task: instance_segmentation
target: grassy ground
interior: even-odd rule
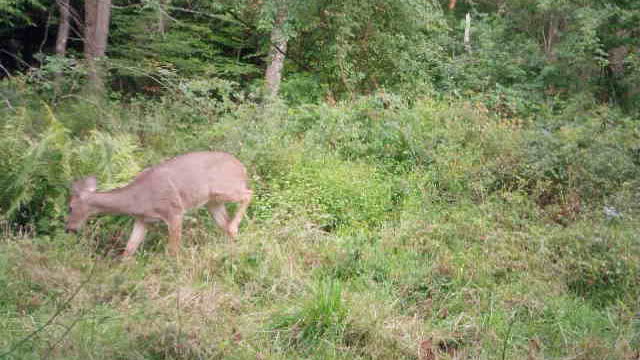
[[[0,249],[0,357],[10,359],[594,359],[638,359],[640,348],[640,245],[636,186],[607,166],[626,166],[625,159],[601,162],[596,155],[625,139],[629,131],[612,129],[601,137],[597,125],[562,126],[553,137],[515,121],[503,121],[469,110],[427,104],[404,110],[371,110],[368,103],[337,108],[325,107],[280,110],[252,119],[261,109],[237,109],[233,119],[205,125],[204,130],[185,134],[178,130],[174,144],[148,130],[141,145],[127,137],[124,141],[145,156],[119,156],[108,174],[135,174],[135,158],[150,162],[169,152],[211,142],[239,155],[251,170],[256,197],[235,244],[216,231],[205,210],[193,211],[185,222],[184,241],[179,259],[165,256],[166,228],[156,224],[136,258],[126,262],[118,257],[132,223],[107,216],[91,222],[78,237],[64,234],[57,227],[46,236],[4,222]],[[100,165],[82,163],[82,159],[96,159],[96,149],[119,138],[102,138],[92,134],[68,164],[82,164],[91,172]],[[568,169],[557,166],[577,148],[587,160],[573,159]],[[604,205],[612,206],[623,215],[605,213]],[[581,144],[584,135],[597,150]]]
[[[21,237],[5,233],[0,260],[0,280],[2,284],[2,346],[7,358],[166,359],[256,358],[261,359],[309,358],[417,359],[446,358],[512,359],[525,358],[636,359],[640,340],[640,321],[633,298],[618,297],[639,284],[614,281],[605,277],[625,278],[627,270],[605,262],[618,260],[581,255],[582,247],[602,247],[623,259],[638,259],[638,231],[631,220],[612,224],[594,219],[581,219],[570,226],[521,224],[522,218],[509,204],[454,207],[432,211],[426,218],[400,219],[400,223],[370,233],[328,234],[298,221],[287,225],[246,223],[238,242],[232,243],[206,225],[190,223],[181,255],[177,261],[163,255],[165,230],[159,227],[156,241],[150,240],[134,261],[122,261],[96,248],[88,238],[59,237],[53,238]],[[583,262],[596,261],[598,270],[614,272],[589,274]]]

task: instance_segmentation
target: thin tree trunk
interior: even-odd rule
[[[456,6],[456,2],[458,1],[455,0],[449,0],[449,4],[448,6],[449,10],[454,10]]]
[[[544,36],[544,48],[546,57],[550,62],[554,62],[556,59],[555,49],[554,49],[556,42],[558,32],[559,28],[559,19],[555,14],[551,14],[551,17],[549,21],[548,28],[546,32],[546,36]]]
[[[96,46],[95,50],[96,50],[95,57],[101,57],[105,56],[107,44],[109,29],[110,16],[111,8],[111,0],[98,0],[96,23],[95,36]]]
[[[609,49],[608,52],[609,67],[613,76],[619,78],[623,78],[625,69],[624,65],[624,61],[629,52],[629,47],[626,45],[621,45],[614,48]],[[615,35],[620,39],[628,37],[628,32],[624,30],[618,30]]]
[[[268,66],[266,70],[265,79],[268,95],[273,98],[278,95],[281,80],[288,40],[286,35],[284,32],[284,25],[287,19],[287,10],[286,5],[281,3],[279,5],[270,39],[271,43],[271,47]]]
[[[85,0],[85,9],[84,54],[88,69],[89,85],[92,91],[96,94],[101,94],[104,88],[101,66],[97,64],[96,59],[104,56],[106,52],[110,17],[111,4],[111,0]]]
[[[468,14],[467,12],[465,21],[464,42],[464,46],[467,53],[471,53],[470,33],[471,29],[471,16],[469,12]]]
[[[158,8],[158,32],[162,35],[164,35],[167,29],[167,12],[166,8],[168,8],[170,4],[170,0],[160,0]]]
[[[87,66],[89,85],[95,89],[97,81],[97,76],[95,62],[95,28],[97,12],[97,0],[85,0],[85,13],[84,36],[84,55]]]
[[[70,28],[70,7],[69,0],[56,0],[59,10],[59,22],[56,41],[55,50],[56,55],[63,57],[66,55],[67,45]],[[56,93],[60,91],[63,76],[62,72],[55,72],[54,87]]]
[[[608,50],[608,64],[610,80],[615,83],[618,83],[624,79],[625,69],[625,60],[630,51],[628,44],[619,46],[615,47]],[[625,92],[619,93],[613,88],[609,90],[609,98],[616,102],[620,101],[624,102],[628,99],[631,92],[633,92],[634,84],[629,87],[624,87],[618,88]],[[615,33],[620,39],[628,37],[628,32],[624,30],[619,30]]]
[[[55,48],[56,55],[64,56],[66,55],[68,36],[69,38],[70,24],[70,7],[69,0],[57,0],[57,4],[59,9],[59,14],[60,16]]]

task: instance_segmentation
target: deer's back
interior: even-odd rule
[[[240,161],[230,154],[222,152],[192,152],[167,160],[144,171],[138,176],[130,186],[146,188],[150,191],[151,200],[158,205],[163,206],[168,202],[175,203],[174,205],[186,208],[196,207],[216,198],[217,196],[224,197],[226,194],[240,192],[247,189],[247,179],[246,170]]]

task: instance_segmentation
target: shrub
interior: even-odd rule
[[[299,107],[293,110],[288,127],[294,132],[304,136],[305,143],[309,146],[320,146],[325,149],[337,152],[343,159],[353,161],[367,161],[393,171],[405,171],[416,165],[421,159],[419,137],[422,132],[420,119],[415,116],[415,112],[406,109],[401,101],[391,96],[372,96],[361,99],[354,104],[332,107],[325,105]]]
[[[317,104],[322,100],[324,90],[317,78],[313,74],[307,73],[294,73],[285,77],[282,82],[281,89],[282,96],[290,106],[298,106],[302,104]]]
[[[273,199],[281,208],[297,216],[305,216],[321,228],[328,231],[339,229],[379,226],[385,219],[386,214],[390,207],[391,193],[390,185],[386,181],[372,166],[361,163],[349,163],[333,156],[321,154],[301,156],[292,166],[288,173],[272,183],[272,190]]]
[[[568,288],[577,295],[588,299],[595,305],[600,307],[605,306],[620,300],[624,301],[634,299],[640,295],[637,288],[632,284],[637,284],[640,279],[640,270],[638,266],[638,246],[632,242],[630,235],[634,230],[626,224],[593,224],[594,220],[584,223],[578,223],[568,231],[553,234],[550,240],[555,266],[563,276]]]
[[[7,217],[20,224],[34,223],[39,231],[49,232],[60,225],[65,214],[69,186],[74,179],[91,174],[98,175],[102,188],[120,185],[127,181],[140,170],[136,154],[138,148],[132,137],[124,134],[112,136],[98,131],[93,131],[87,140],[72,139],[69,130],[59,121],[54,113],[47,107],[47,124],[41,135],[34,138],[28,136],[27,116],[19,116],[3,125],[13,135],[0,140],[0,168],[5,169],[0,176],[2,187],[0,206]]]

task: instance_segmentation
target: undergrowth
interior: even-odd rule
[[[385,105],[373,96],[334,105],[267,106],[246,102],[191,109],[192,99],[164,99],[100,105],[99,111],[81,101],[53,105],[27,103],[2,113],[0,147],[0,205],[3,215],[0,251],[0,354],[8,359],[67,358],[116,359],[566,359],[635,359],[640,349],[640,244],[637,227],[640,170],[638,121],[595,107],[580,118],[567,113],[541,120],[497,117],[479,103],[422,100],[408,106],[399,101]],[[177,260],[164,256],[166,228],[154,225],[136,258],[125,262],[118,257],[132,224],[125,217],[101,217],[90,222],[78,237],[62,233],[70,181],[94,173],[105,190],[124,184],[145,167],[187,150],[221,149],[235,154],[248,166],[255,198],[235,244],[217,231],[205,210],[192,211],[186,218],[181,256]]]

